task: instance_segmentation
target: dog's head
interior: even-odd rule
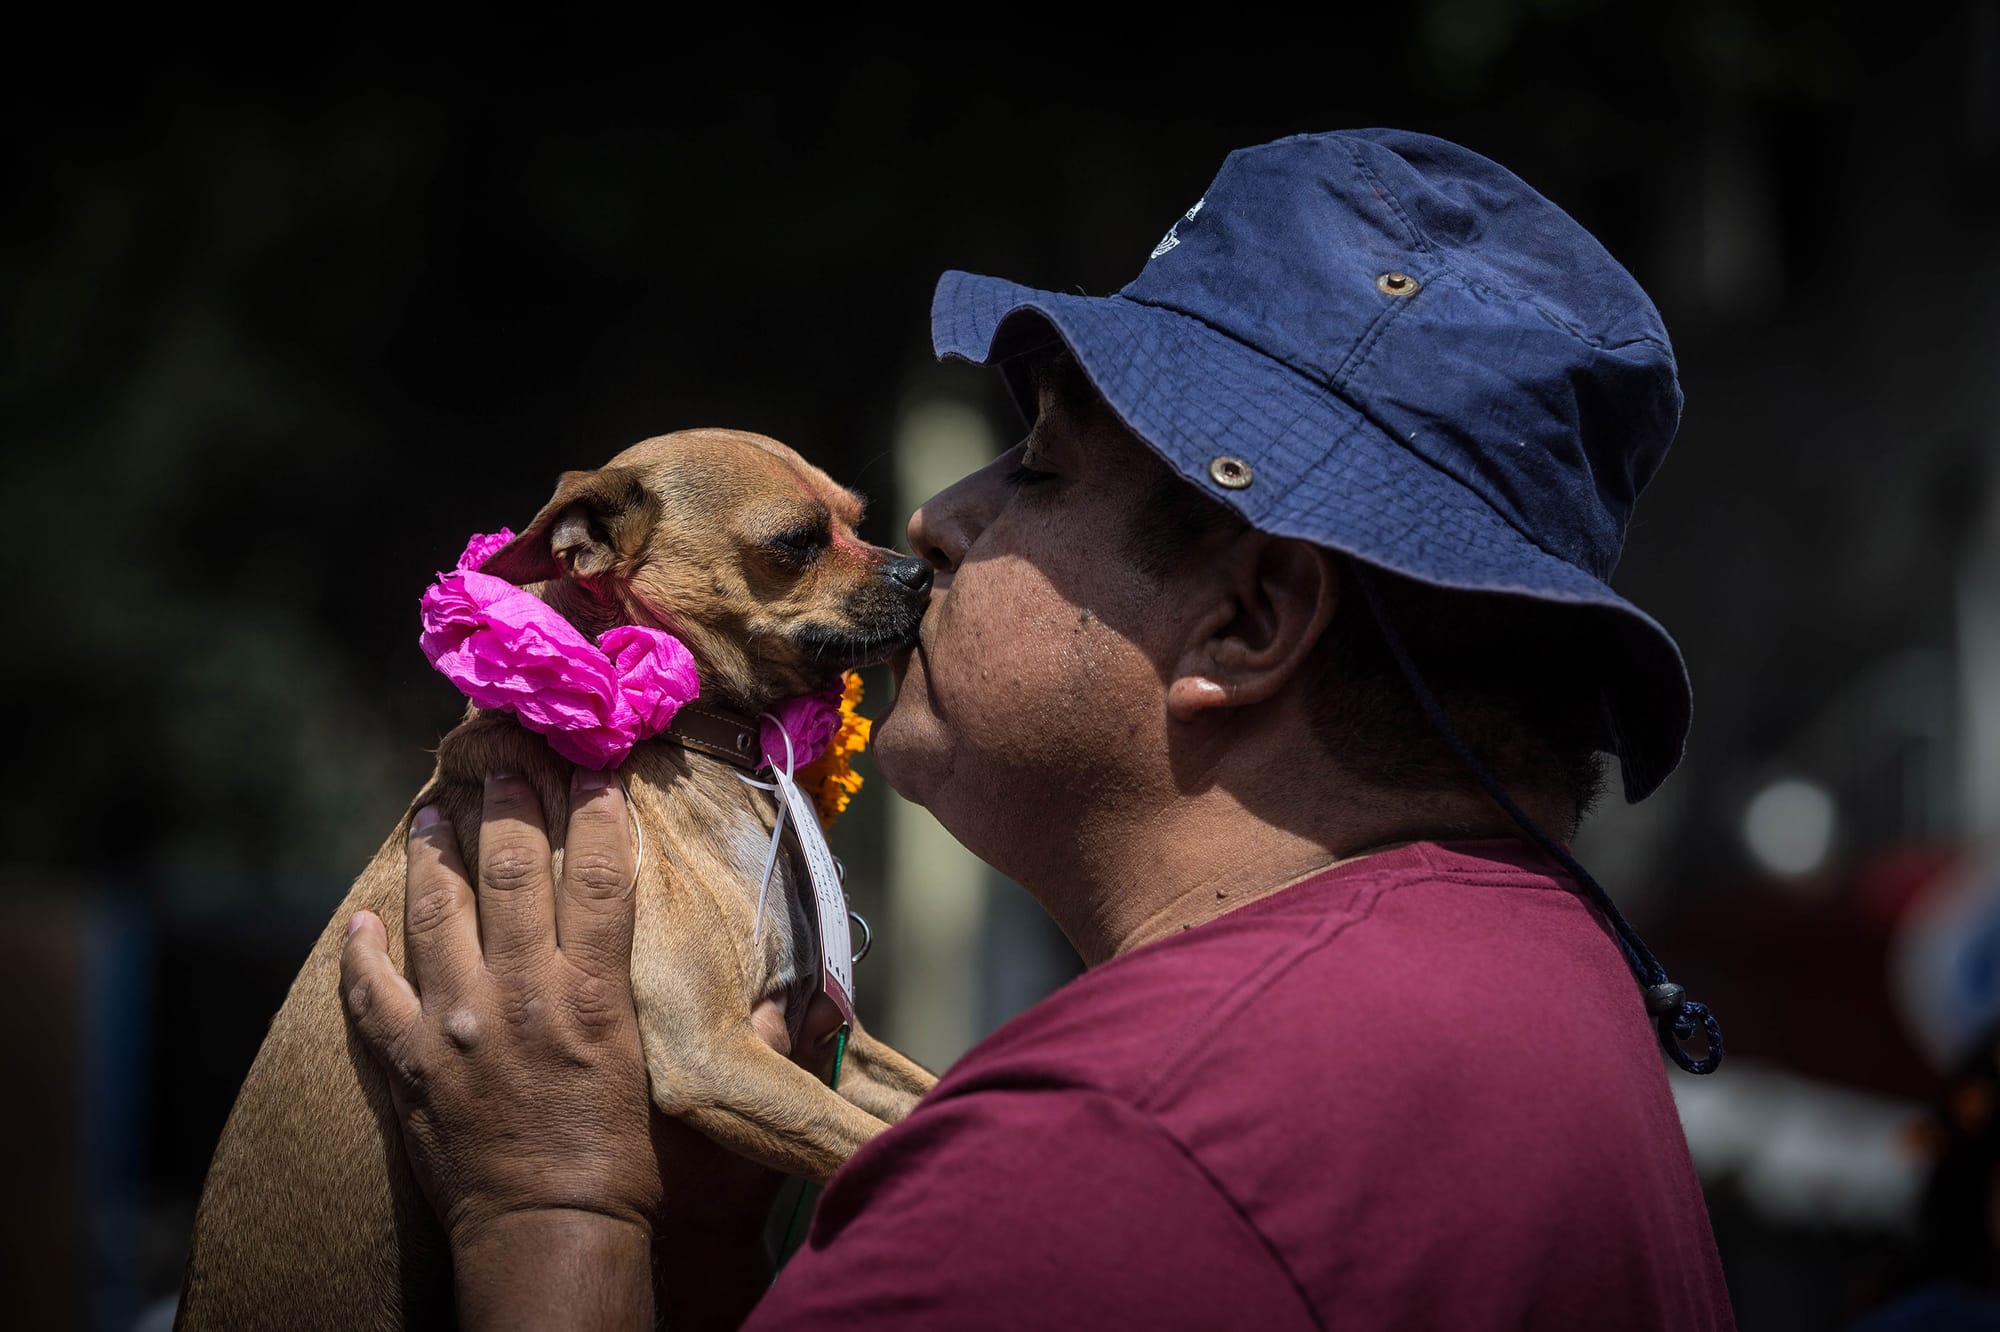
[[[685,641],[699,665],[705,691],[754,713],[783,698],[827,687],[847,668],[874,662],[913,642],[930,594],[931,572],[927,563],[863,542],[854,533],[864,502],[776,440],[744,432],[703,428],[657,437],[628,448],[600,470],[564,473],[554,495],[519,536],[483,563],[482,571],[532,589],[588,633],[627,623],[665,628]]]

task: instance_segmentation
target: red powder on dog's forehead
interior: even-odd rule
[[[831,544],[834,549],[856,555],[862,558],[872,558],[877,552],[877,548],[860,540],[843,527],[836,526],[831,532]]]
[[[822,474],[798,465],[791,469],[803,496],[812,503],[825,506],[837,521],[832,527],[831,542],[834,548],[866,556],[874,552],[876,548],[853,537],[852,530],[860,522],[866,507],[866,499],[856,492],[833,483]]]

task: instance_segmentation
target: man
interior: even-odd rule
[[[927,502],[909,522],[912,549],[936,568],[935,597],[875,746],[887,779],[1048,909],[1092,969],[968,1053],[906,1121],[863,1149],[826,1188],[806,1243],[757,1310],[753,1326],[1711,1327],[1731,1324],[1712,1235],[1648,1023],[1682,1063],[1706,1070],[1721,1054],[1713,1021],[1681,994],[1561,847],[1597,792],[1597,751],[1617,754],[1628,798],[1643,798],[1678,761],[1690,715],[1686,676],[1672,639],[1607,586],[1634,498],[1658,465],[1678,419],[1679,393],[1664,328],[1635,282],[1571,219],[1486,158],[1424,135],[1368,131],[1298,137],[1236,153],[1121,294],[1095,299],[947,273],[932,316],[939,354],[1001,367],[1033,427],[1021,446]],[[477,910],[507,910],[477,954],[411,943],[417,997],[388,964],[380,922],[356,918],[346,972],[359,1032],[397,1079],[411,1156],[451,1230],[466,1323],[608,1325],[645,1316],[648,1224],[659,1203],[626,978],[630,901],[539,875],[498,885],[481,869]],[[624,885],[631,860],[614,786],[581,791],[566,863]],[[531,795],[496,780],[481,844],[548,858]],[[412,838],[411,901],[441,889],[476,907],[442,824]],[[459,1011],[565,1013],[590,1019],[503,1022],[481,1043],[449,1039]],[[717,1273],[748,1240],[679,1230],[674,1244],[714,1244]],[[1699,1062],[1678,1041],[1705,1027],[1710,1049]]]

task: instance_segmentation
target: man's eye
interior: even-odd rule
[[[1007,484],[1017,488],[1035,485],[1055,478],[1057,474],[1031,466],[1038,456],[1024,447],[1020,461],[1004,478]]]

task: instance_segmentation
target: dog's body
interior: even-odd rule
[[[642,843],[632,975],[671,1197],[677,1160],[708,1181],[732,1169],[689,1129],[758,1166],[821,1181],[928,1089],[932,1076],[856,1027],[849,1037],[837,1095],[777,1047],[796,1031],[815,982],[816,943],[793,883],[798,870],[783,858],[758,929],[759,890],[773,817],[769,795],[739,780],[737,766],[664,739],[642,742],[620,769]],[[703,671],[702,702],[752,712],[912,638],[928,585],[892,555],[852,538],[858,503],[780,444],[734,432],[697,431],[646,442],[598,473],[571,473],[531,528],[483,567],[538,591],[588,633],[624,621],[670,628],[688,643]],[[407,812],[336,911],[278,1014],[240,1094],[212,1163],[198,1214],[178,1325],[185,1328],[396,1327],[450,1322],[450,1261],[444,1237],[406,1167],[387,1084],[346,1027],[338,987],[345,920],[362,908],[391,923],[390,952],[401,967]],[[508,716],[475,710],[440,745],[436,773],[410,810],[435,802],[452,824],[469,865],[475,862],[484,776],[511,769],[538,787],[554,846],[566,827],[570,765]],[[818,554],[802,560],[795,537],[818,523]],[[726,530],[705,544],[704,525]]]

